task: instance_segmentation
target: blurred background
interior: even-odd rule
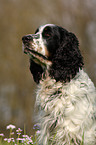
[[[34,114],[34,105],[35,99],[36,85],[33,80],[33,79],[29,70],[29,57],[22,52],[22,42],[21,40],[24,35],[35,32],[36,28],[40,25],[48,23],[53,23],[61,26],[74,33],[78,37],[80,44],[80,49],[84,58],[85,66],[87,72],[96,86],[96,0],[57,0],[0,0],[0,132],[4,132],[7,125],[11,123],[18,127],[23,128],[24,124],[25,124],[28,134],[33,134]]]

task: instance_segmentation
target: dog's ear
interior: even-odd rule
[[[33,76],[34,81],[38,84],[42,76],[43,70],[41,66],[33,61],[34,60],[30,59],[30,70]]]
[[[78,47],[79,47],[79,43],[77,38],[73,33],[69,32],[62,28],[61,30],[60,28],[60,37],[61,35],[60,41],[60,45],[56,51],[56,52],[53,56],[52,61],[52,65],[50,69],[50,75],[55,79],[57,80],[55,81],[62,81],[67,82],[65,81],[70,81],[70,79],[74,78],[74,77],[77,73],[78,71],[79,73],[79,69],[82,69],[83,63],[83,59],[81,55],[80,51]]]

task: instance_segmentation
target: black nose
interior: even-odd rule
[[[23,43],[27,43],[33,40],[31,35],[25,35],[27,36],[23,36],[22,39]]]

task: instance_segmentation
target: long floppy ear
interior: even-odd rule
[[[60,42],[61,40],[59,48],[57,48],[56,52],[53,56],[52,61],[52,65],[50,69],[50,74],[52,78],[56,79],[56,81],[62,81],[67,82],[65,81],[70,81],[70,79],[74,78],[77,73],[78,71],[79,73],[79,69],[82,69],[83,65],[83,59],[81,55],[80,51],[78,47],[79,47],[79,43],[78,40],[74,34],[69,32],[62,28],[60,31],[60,37],[61,35]]]
[[[34,60],[30,59],[30,70],[33,76],[34,81],[38,84],[42,76],[43,70],[41,66],[33,61]]]

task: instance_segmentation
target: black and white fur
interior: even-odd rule
[[[74,34],[68,31],[61,27],[57,26],[53,24],[47,24],[42,26],[41,26],[36,30],[35,34],[31,34],[27,35],[22,38],[23,44],[23,48],[24,52],[30,55],[30,69],[33,76],[34,80],[38,85],[36,97],[36,104],[39,111],[38,114],[38,123],[40,126],[40,131],[38,135],[38,144],[45,145],[54,145],[52,144],[61,145],[80,145],[84,140],[84,145],[96,145],[96,90],[92,82],[86,73],[83,69],[83,59],[79,49],[79,45],[78,40]]]

